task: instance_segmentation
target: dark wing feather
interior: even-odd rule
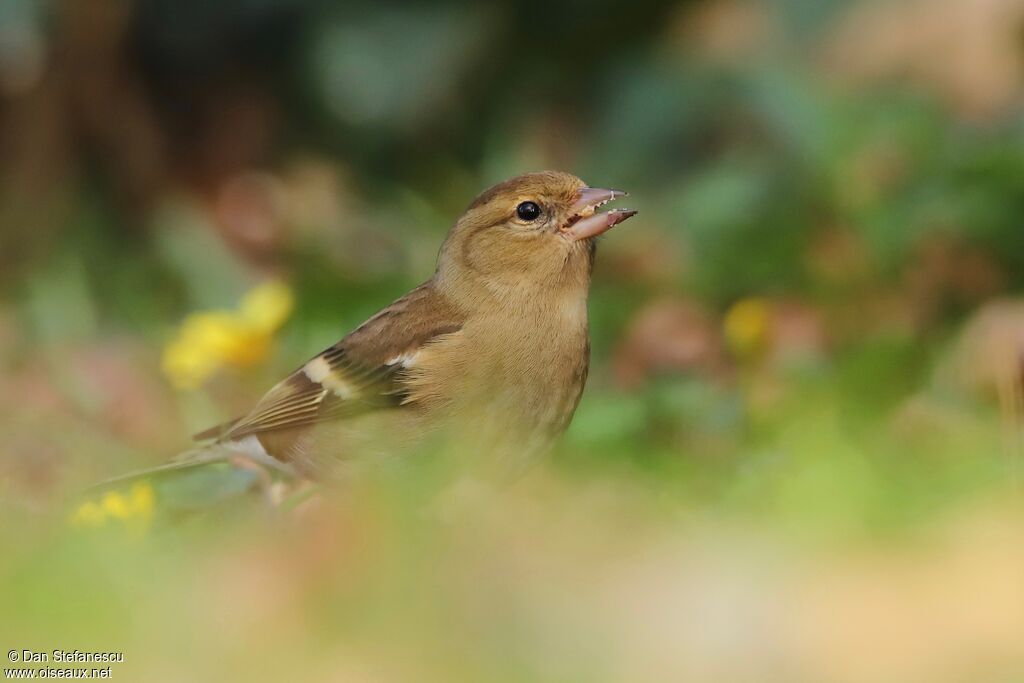
[[[196,439],[213,438],[219,441],[240,439],[252,434],[303,427],[327,420],[339,419],[371,411],[404,405],[407,397],[402,381],[405,368],[396,359],[413,353],[427,343],[442,335],[459,331],[463,320],[451,305],[427,283],[385,308],[338,343],[318,355],[271,389],[248,414],[239,419],[196,435]]]
[[[192,439],[198,441],[213,440],[218,439],[222,437],[235,425],[242,419],[237,417],[236,419],[220,424],[193,435]]]
[[[257,432],[306,426],[324,420],[349,416],[401,403],[395,392],[396,375],[403,369],[399,365],[368,369],[354,364],[335,346],[312,360],[322,360],[329,367],[330,377],[322,382],[312,380],[306,373],[305,366],[292,374],[269,391],[250,413],[233,425],[222,438],[235,439]],[[331,384],[346,387],[345,395],[341,396],[331,388]]]

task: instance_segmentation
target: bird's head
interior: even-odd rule
[[[471,287],[483,286],[494,292],[527,291],[535,287],[588,287],[596,237],[637,213],[627,209],[617,209],[598,213],[597,208],[627,193],[621,191],[589,187],[577,177],[564,172],[546,171],[518,176],[490,188],[476,198],[452,228],[441,251],[438,273],[441,282],[448,286]]]

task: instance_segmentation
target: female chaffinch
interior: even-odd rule
[[[587,303],[597,236],[637,213],[624,208],[598,213],[595,209],[625,194],[621,191],[587,187],[577,176],[550,171],[521,175],[489,188],[475,199],[451,229],[441,249],[434,276],[381,311],[271,388],[245,416],[197,435],[195,439],[210,442],[197,452],[208,454],[168,466],[175,468],[220,457],[212,453],[244,454],[261,463],[286,463],[308,477],[326,478],[362,453],[392,453],[440,435],[463,451],[499,453],[521,459],[542,450],[568,426],[582,394],[588,371],[589,351]]]

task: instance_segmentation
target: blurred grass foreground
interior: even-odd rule
[[[0,622],[0,652],[123,652],[110,677],[121,680],[505,681],[1001,683],[1024,680],[1024,224],[1024,5],[1018,0],[731,0],[561,3],[503,0],[428,3],[235,0],[225,2],[8,0],[0,4]],[[134,482],[81,499],[92,482],[162,462],[189,446],[187,435],[242,413],[270,384],[430,274],[442,235],[476,192],[502,178],[546,167],[572,171],[589,182],[627,188],[640,215],[601,243],[591,303],[593,361],[590,381],[572,428],[551,458],[505,488],[460,483],[443,457],[380,470],[335,496],[303,496],[277,508],[255,473]]]

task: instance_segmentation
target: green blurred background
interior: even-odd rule
[[[0,644],[9,648],[122,650],[127,661],[111,671],[120,680],[535,681],[1024,681],[1024,512],[1020,498],[1024,461],[1024,297],[1024,3],[1019,0],[704,0],[688,2],[440,2],[6,0],[0,4],[0,538]],[[627,188],[640,215],[602,240],[590,306],[594,357],[589,385],[571,429],[552,458],[507,489],[439,491],[444,474],[427,466],[389,473],[336,499],[280,513],[254,498],[139,528],[115,520],[100,531],[71,528],[66,521],[75,493],[94,480],[158,463],[188,446],[188,434],[244,411],[270,384],[430,274],[445,230],[478,191],[509,176],[546,167],[570,171],[593,185]],[[166,353],[191,315],[236,309],[247,292],[268,280],[285,283],[295,300],[288,320],[259,337],[267,347],[183,388],[166,369]],[[157,517],[171,502],[158,490]]]

